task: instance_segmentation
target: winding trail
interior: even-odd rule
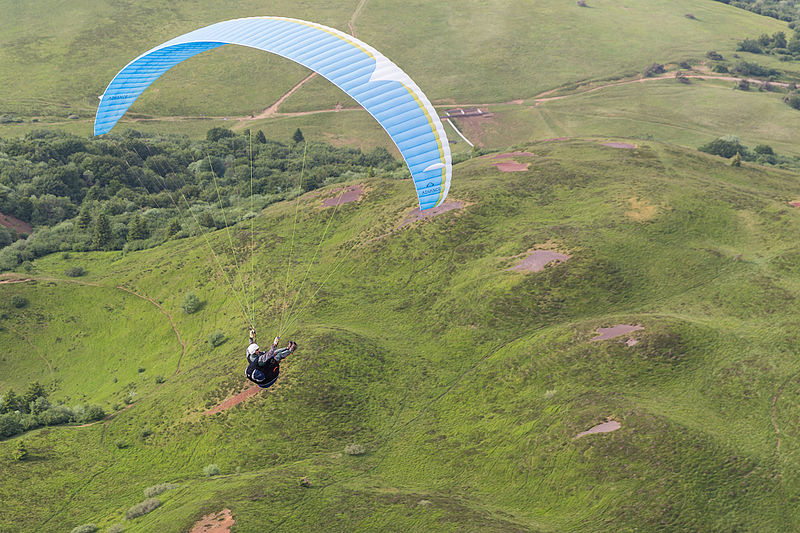
[[[5,325],[7,329],[24,340],[45,363],[47,365],[50,376],[51,382],[55,381],[54,373],[52,365],[50,362],[41,352],[30,340],[29,338],[15,329]]]
[[[161,305],[150,297],[139,294],[132,290],[120,285],[115,287],[137,297],[148,301],[157,307],[162,313],[168,317],[171,326],[178,340],[182,347],[182,351],[178,361],[176,369],[173,373],[173,376],[177,375],[180,371],[181,363],[186,351],[186,344],[182,339],[171,314],[165,310]]]

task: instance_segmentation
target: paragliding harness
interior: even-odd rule
[[[275,360],[274,354],[264,363],[260,365],[257,361],[262,354],[258,353],[247,356],[249,364],[246,370],[246,377],[261,388],[267,388],[274,384],[277,380],[279,375],[279,362]]]

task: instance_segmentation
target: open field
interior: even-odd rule
[[[500,173],[489,156],[458,164],[451,196],[467,206],[393,231],[414,203],[407,182],[373,179],[362,201],[341,206],[309,277],[313,285],[302,289],[299,315],[284,337],[301,343],[274,388],[210,418],[201,412],[245,388],[242,352],[246,330],[239,308],[259,308],[257,327],[263,340],[274,334],[285,297],[285,263],[293,227],[294,203],[271,205],[256,221],[257,249],[249,250],[249,224],[233,229],[248,290],[238,295],[220,274],[203,239],[180,240],[143,252],[54,255],[36,260],[34,277],[60,277],[68,265],[83,265],[95,287],[43,281],[0,285],[4,303],[12,292],[30,299],[27,311],[4,307],[0,340],[7,357],[31,357],[7,331],[42,332],[30,341],[46,356],[66,323],[44,303],[51,299],[72,312],[86,334],[79,349],[101,366],[117,359],[103,344],[111,328],[116,344],[144,359],[148,379],[154,364],[173,370],[180,347],[166,317],[151,304],[114,289],[118,284],[154,299],[171,315],[187,349],[180,371],[155,389],[135,380],[138,401],[109,421],[84,428],[40,429],[0,444],[3,510],[0,529],[42,531],[92,522],[105,527],[121,521],[126,510],[143,499],[142,489],[167,481],[178,482],[153,513],[126,522],[126,531],[184,531],[203,515],[229,507],[240,530],[308,531],[324,523],[330,531],[377,530],[595,531],[730,530],[787,531],[798,528],[798,434],[793,428],[800,409],[797,323],[800,283],[797,242],[800,211],[787,203],[800,196],[796,174],[750,166],[735,169],[719,158],[645,140],[635,149],[615,149],[590,140],[526,144],[513,159],[530,164],[526,172]],[[331,211],[320,209],[320,199],[335,193],[323,190],[302,197],[289,295],[295,294]],[[107,371],[92,376],[96,387],[74,382],[82,367],[67,357],[55,364],[56,396],[81,393],[111,409],[109,398],[128,384]],[[525,251],[543,247],[570,254],[570,259],[534,274],[508,271]],[[645,329],[608,341],[590,342],[599,327],[633,323]],[[208,235],[229,273],[236,279],[225,230]],[[204,309],[189,316],[179,309],[184,294],[191,289],[202,298]],[[610,417],[622,425],[613,433],[573,437]],[[17,463],[9,456],[20,437],[27,444],[32,460]],[[205,339],[218,329],[230,340],[213,350]],[[24,389],[28,370],[21,362],[13,386]],[[135,316],[155,338],[143,341],[134,321]],[[201,470],[213,462],[221,475],[205,478]],[[361,443],[367,453],[350,456],[344,448]],[[113,306],[124,326],[110,320],[105,306]],[[51,495],[32,508],[25,504],[42,492]]]

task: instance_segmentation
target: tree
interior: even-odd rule
[[[103,213],[100,213],[96,219],[93,233],[92,242],[95,249],[106,249],[111,242],[112,234],[111,226],[107,216]]]
[[[734,136],[724,136],[698,148],[699,151],[721,156],[726,158],[730,158],[747,151],[747,148],[741,144],[738,138]]]
[[[145,239],[148,237],[149,233],[146,222],[142,218],[137,212],[133,217],[128,227],[128,231],[127,240],[129,241]]]
[[[198,218],[199,223],[203,226],[209,228],[215,228],[216,226],[213,216],[210,212],[207,211],[202,213]]]
[[[92,221],[92,217],[90,209],[87,204],[81,210],[77,220],[76,224],[79,229],[84,230],[88,229]]]
[[[787,44],[786,33],[779,31],[772,35],[773,43],[775,48],[786,48]]]
[[[17,396],[13,389],[9,389],[7,393],[3,396],[2,400],[2,404],[0,404],[0,413],[12,413],[20,410],[21,399]]]
[[[43,386],[37,381],[32,383],[31,383],[22,398],[23,404],[26,407],[37,400],[38,398],[47,396],[47,393]]]
[[[181,231],[182,227],[180,221],[177,219],[172,219],[169,224],[166,231],[168,236],[171,237]]]
[[[737,51],[742,51],[757,54],[761,54],[763,49],[759,46],[759,42],[753,39],[745,39],[738,43]]]
[[[292,134],[292,139],[295,144],[300,143],[304,141],[304,136],[300,128],[297,128],[293,135]]]
[[[192,314],[199,310],[201,305],[201,302],[198,296],[194,292],[190,292],[185,295],[181,306],[183,310],[186,314]]]
[[[734,167],[741,167],[742,161],[741,155],[738,151],[735,156],[733,158],[731,162],[731,166]]]
[[[234,132],[229,129],[219,127],[215,127],[207,131],[207,135],[206,137],[208,141],[216,142],[221,139],[234,136]]]
[[[28,454],[24,441],[20,440],[17,445],[16,449],[13,452],[13,456],[14,460],[19,461],[23,461],[27,458]]]
[[[263,130],[259,130],[255,138],[258,143],[262,144],[266,144],[266,138],[264,133]]]

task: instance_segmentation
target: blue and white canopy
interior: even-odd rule
[[[143,91],[170,68],[199,53],[228,44],[235,44],[267,51],[297,62],[331,81],[366,109],[388,133],[401,153],[410,171],[416,187],[420,208],[424,210],[441,204],[447,196],[452,172],[450,150],[444,129],[434,109],[427,98],[407,74],[374,48],[341,31],[311,22],[281,17],[251,17],[220,22],[179,36],[142,54],[119,71],[103,94],[96,115],[94,134],[99,135],[109,132]]]

